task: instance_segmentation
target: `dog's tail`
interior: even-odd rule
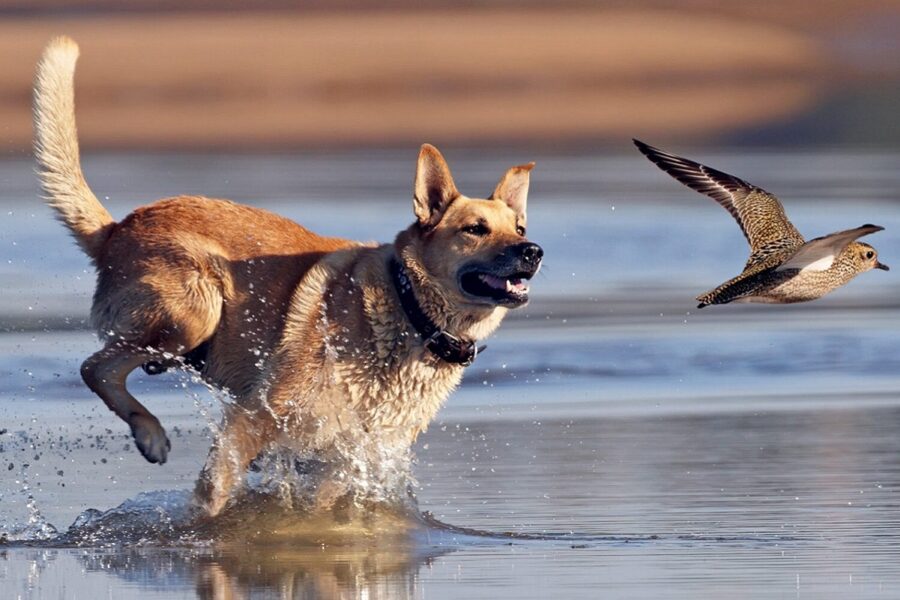
[[[96,261],[115,223],[112,217],[87,185],[81,168],[74,110],[74,71],[79,52],[77,44],[65,35],[52,40],[46,48],[38,65],[35,78],[33,112],[35,140],[34,147],[43,196],[49,205],[57,211],[59,219],[69,228],[79,244],[91,259]]]

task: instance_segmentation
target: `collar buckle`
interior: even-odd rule
[[[477,344],[472,343],[472,350],[471,354],[468,359],[467,359],[461,364],[466,367],[472,365],[477,357],[479,353],[482,349],[486,348],[486,345],[479,348]]]

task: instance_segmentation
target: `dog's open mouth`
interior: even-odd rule
[[[491,300],[499,304],[522,304],[528,300],[529,287],[528,281],[533,274],[524,272],[512,274],[504,277],[478,270],[465,273],[460,277],[460,286],[463,292],[470,296]]]

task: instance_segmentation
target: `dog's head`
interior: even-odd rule
[[[502,178],[488,199],[467,198],[458,192],[444,158],[434,146],[422,145],[418,160],[414,191],[414,207],[417,223],[407,231],[412,237],[408,249],[415,251],[415,258],[430,286],[438,288],[440,295],[455,307],[466,307],[474,310],[522,306],[528,301],[529,281],[538,271],[543,254],[541,247],[526,238],[526,207],[530,172],[534,163],[510,168]]]

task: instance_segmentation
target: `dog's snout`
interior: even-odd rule
[[[525,243],[520,246],[520,254],[523,260],[531,265],[535,265],[539,263],[543,256],[543,250],[538,244],[528,242],[530,243]]]

